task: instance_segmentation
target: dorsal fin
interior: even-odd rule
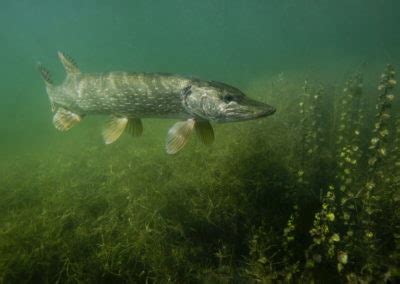
[[[59,51],[58,50],[58,55],[60,60],[64,67],[67,74],[79,74],[81,73],[73,59],[63,53]]]
[[[53,84],[50,72],[43,66],[39,63],[38,62],[37,67],[42,77],[46,84],[51,85]]]

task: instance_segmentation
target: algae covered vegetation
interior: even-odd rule
[[[255,95],[277,92],[281,95],[271,99],[283,114],[269,119],[215,127],[223,141],[208,148],[193,139],[187,150],[177,156],[166,156],[158,149],[163,139],[133,142],[131,137],[125,137],[120,143],[107,148],[88,139],[78,149],[68,150],[68,146],[83,133],[72,133],[60,150],[58,146],[36,154],[24,155],[23,159],[2,163],[0,254],[0,274],[3,283],[40,282],[74,283],[145,282],[222,282],[323,281],[327,280],[353,282],[395,281],[399,279],[400,251],[400,232],[399,149],[400,129],[396,98],[396,70],[390,65],[377,77],[376,85],[364,82],[359,72],[337,87],[279,76],[268,81],[254,82],[249,88]],[[88,121],[95,126],[97,121]]]
[[[399,21],[397,1],[310,1],[212,1],[101,1],[7,1],[0,8],[0,53],[4,54],[0,68],[0,283],[368,283],[397,283],[400,279],[400,171]],[[34,65],[39,61],[51,71],[56,84],[65,77],[55,56],[58,49],[73,56],[83,73],[115,70],[174,73],[221,81],[239,88],[250,97],[277,107],[277,113],[264,119],[228,124],[213,124],[216,140],[208,147],[193,137],[179,154],[172,156],[164,153],[166,133],[176,120],[145,119],[143,136],[134,138],[124,134],[115,144],[105,146],[101,140],[101,130],[107,117],[85,117],[81,123],[66,133],[58,133],[51,124],[52,115],[42,80]]]

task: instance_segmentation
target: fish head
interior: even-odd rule
[[[193,84],[185,88],[183,92],[183,104],[186,110],[191,114],[202,119],[221,123],[226,122],[235,122],[255,119],[272,115],[276,110],[275,108],[267,104],[249,98],[242,92],[238,89],[226,84],[212,81],[205,84]]]

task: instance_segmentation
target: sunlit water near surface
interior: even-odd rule
[[[0,79],[0,133],[0,283],[127,283],[163,282],[192,283],[244,283],[280,281],[317,282],[398,281],[400,276],[400,191],[399,187],[400,139],[398,75],[385,67],[389,63],[398,71],[400,60],[400,2],[391,0],[310,1],[180,1],[6,1],[1,2],[0,17]],[[237,87],[252,98],[275,106],[278,110],[273,116],[257,120],[228,124],[214,124],[215,142],[206,147],[194,135],[182,152],[172,156],[164,153],[167,131],[177,120],[144,119],[144,135],[135,139],[126,134],[112,145],[103,145],[101,130],[107,118],[99,116],[85,117],[81,123],[63,134],[52,126],[52,114],[44,83],[36,67],[39,62],[48,68],[58,85],[66,76],[56,53],[60,50],[74,58],[82,72],[130,71],[135,72],[165,72],[224,82]]]

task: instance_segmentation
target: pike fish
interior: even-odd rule
[[[61,85],[53,85],[49,71],[39,64],[38,68],[46,85],[46,89],[54,115],[53,122],[55,128],[61,131],[67,131],[77,124],[87,115],[109,115],[110,117],[102,132],[103,139],[106,144],[110,144],[114,142],[122,135],[124,131],[134,136],[140,136],[143,131],[142,118],[166,118],[179,120],[168,131],[165,148],[168,154],[174,154],[178,152],[184,147],[192,133],[195,132],[202,142],[207,145],[211,144],[214,139],[214,132],[210,122],[223,123],[250,120],[268,116],[276,112],[275,108],[267,104],[253,100],[247,97],[237,88],[220,82],[208,81],[170,74],[158,73],[139,73],[113,72],[98,74],[90,74],[82,73],[72,59],[61,52],[57,52],[66,72],[66,77]]]

